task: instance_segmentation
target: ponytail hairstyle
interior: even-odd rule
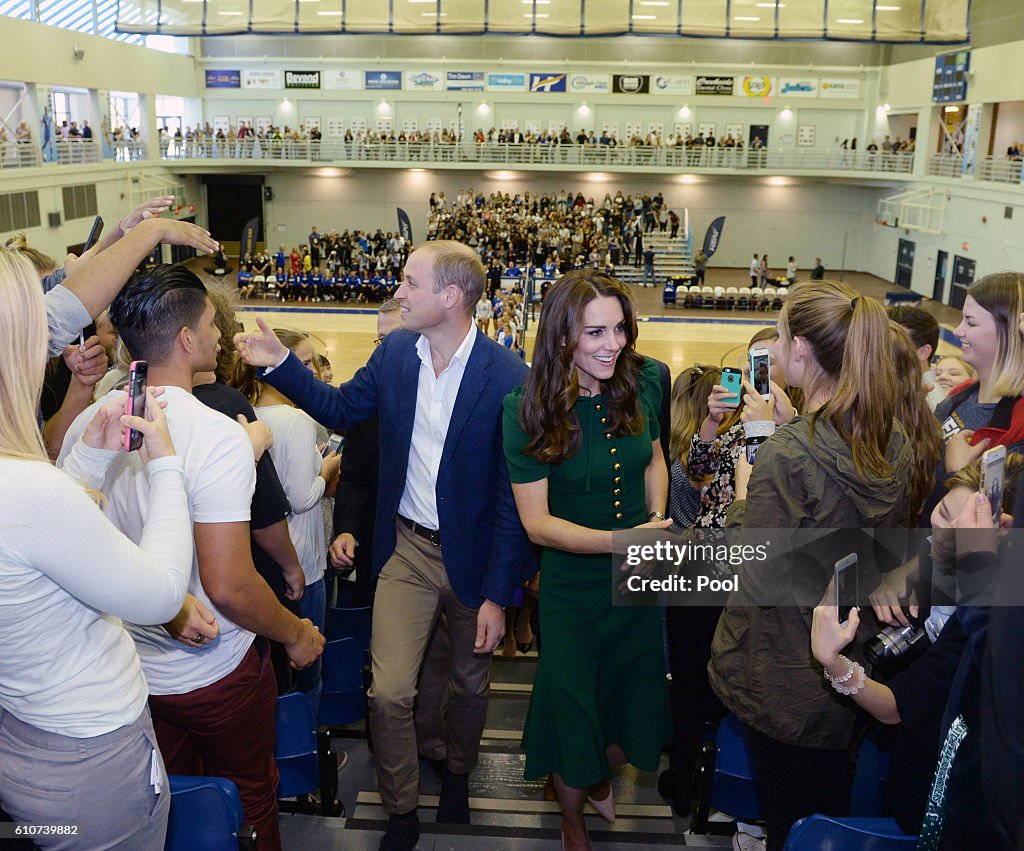
[[[688,464],[688,458],[692,437],[697,431],[708,414],[708,399],[714,386],[721,381],[721,371],[719,367],[702,364],[697,364],[681,372],[673,384],[671,395],[671,429],[670,433],[669,466],[678,459],[685,472]]]
[[[891,320],[889,326],[894,366],[897,378],[895,404],[892,415],[903,425],[914,451],[914,471],[910,487],[911,518],[918,517],[935,483],[935,472],[943,456],[944,446],[941,427],[930,409],[920,378],[920,361],[915,343],[904,327],[895,320]]]
[[[827,392],[831,398],[810,416],[810,437],[813,444],[815,426],[820,420],[831,424],[851,447],[854,465],[862,479],[890,476],[893,470],[886,456],[892,429],[892,418],[896,395],[896,378],[892,355],[888,317],[879,301],[859,295],[847,285],[831,281],[813,281],[794,285],[779,316],[780,342],[790,347],[796,337],[803,338],[814,357],[805,367],[803,388],[807,399]]]
[[[573,361],[573,355],[583,330],[583,315],[587,304],[599,297],[616,297],[622,306],[626,343],[617,360],[612,378],[603,383],[609,419],[608,430],[617,436],[638,435],[644,426],[638,393],[639,373],[643,359],[635,350],[638,331],[633,297],[629,289],[614,277],[592,269],[584,268],[568,272],[548,290],[538,327],[531,370],[526,378],[520,411],[520,423],[528,439],[522,453],[543,463],[557,464],[574,455],[582,444],[581,428],[574,407],[579,395],[578,377]]]
[[[4,247],[18,252],[28,259],[39,275],[46,275],[54,271],[58,265],[54,259],[39,250],[29,247],[26,235],[22,233],[17,233],[5,240]]]
[[[29,460],[49,461],[36,416],[40,400],[47,357],[48,329],[44,299],[37,274],[31,261],[18,249],[0,248],[0,343],[3,347],[3,355],[0,359],[0,456]]]
[[[993,316],[997,334],[997,347],[990,374],[991,391],[1001,397],[1015,397],[1024,395],[1024,343],[1018,330],[1019,315],[1024,309],[1024,274],[1012,272],[1003,272],[987,275],[969,287],[967,293],[977,304]]]

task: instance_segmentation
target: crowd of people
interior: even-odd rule
[[[707,725],[732,712],[744,726],[764,818],[763,827],[741,825],[734,847],[781,849],[796,819],[848,813],[855,757],[869,719],[897,730],[887,798],[900,827],[934,849],[1013,848],[1021,837],[1019,790],[1024,767],[1019,553],[1006,529],[1024,522],[1018,478],[1024,466],[1024,275],[992,274],[970,286],[958,327],[961,355],[938,358],[939,325],[924,308],[890,308],[840,283],[816,279],[793,286],[776,324],[751,336],[739,387],[718,365],[694,364],[673,379],[668,366],[643,354],[633,290],[599,267],[557,269],[543,304],[530,365],[490,332],[488,260],[504,263],[561,257],[561,227],[532,243],[527,220],[542,211],[596,240],[643,228],[656,200],[610,198],[600,208],[568,193],[487,200],[469,190],[452,205],[436,197],[433,214],[448,230],[403,257],[401,285],[378,311],[378,335],[364,367],[338,388],[307,335],[266,325],[241,330],[229,301],[184,266],[135,267],[163,241],[212,254],[219,246],[196,225],[155,216],[174,199],[156,198],[126,215],[96,247],[59,265],[19,240],[0,250],[0,472],[6,532],[0,543],[6,602],[0,609],[0,806],[18,822],[53,822],[56,790],[63,790],[60,816],[98,844],[163,849],[169,802],[166,773],[223,775],[235,783],[260,849],[280,848],[273,749],[275,697],[293,689],[319,702],[324,625],[334,572],[356,574],[353,603],[373,606],[368,714],[375,768],[388,823],[380,849],[411,851],[419,839],[419,757],[437,760],[443,775],[437,822],[469,824],[471,778],[486,720],[489,658],[503,642],[531,644],[534,625],[543,639],[523,740],[526,779],[546,779],[561,808],[563,847],[590,849],[583,805],[614,822],[613,772],[625,763],[653,772],[667,744],[671,761],[658,786],[680,814],[690,811],[693,769]],[[840,530],[870,533],[881,573],[841,618],[831,564],[787,548],[750,570],[738,564],[732,594],[711,606],[614,606],[629,532],[645,536],[732,534],[743,540]],[[921,634],[896,671],[872,658],[871,637],[907,628]],[[121,378],[99,395],[114,349],[127,378],[148,363],[145,408],[130,406]],[[982,453],[997,446],[1007,450],[1001,495],[992,503]],[[693,559],[681,570],[730,577],[727,565]],[[42,848],[76,848],[77,836],[39,836]],[[61,534],[39,534],[41,517],[60,515]],[[321,452],[332,432],[345,435],[345,453]],[[507,294],[501,319],[522,313],[522,300]]]

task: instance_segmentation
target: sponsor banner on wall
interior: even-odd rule
[[[973,175],[975,171],[982,113],[982,103],[973,103],[968,105],[964,134],[962,169],[962,175]]]
[[[817,97],[819,89],[819,80],[812,78],[780,78],[778,93],[780,96],[803,97]]]
[[[743,77],[739,89],[736,93],[741,96],[754,97],[766,97],[776,93],[776,81],[772,78],[764,76],[752,75]]]
[[[286,70],[284,73],[284,87],[287,89],[319,89],[321,85],[321,76],[320,71],[292,71]]]
[[[732,95],[734,90],[734,78],[731,76],[696,76],[695,94],[700,95]]]
[[[468,71],[448,71],[446,77],[447,90],[452,91],[484,91],[484,72]]]
[[[258,89],[262,90],[279,89],[283,88],[283,74],[281,70],[275,69],[247,69],[242,71],[242,87],[246,89]]]
[[[623,74],[625,75],[613,75],[612,84],[612,92],[618,94],[645,94],[649,92],[650,88],[650,75]]]
[[[861,81],[857,79],[822,78],[820,82],[820,96],[823,98],[848,98],[853,99],[861,97]]]
[[[556,92],[567,92],[567,74],[563,73],[530,73],[529,90],[533,92],[551,93]]]
[[[692,95],[694,91],[694,78],[690,75],[653,75],[649,92],[655,94],[678,95]]]
[[[568,90],[575,92],[606,93],[610,91],[610,75],[578,74],[574,74],[569,77]]]
[[[487,91],[496,91],[500,90],[509,91],[525,91],[527,87],[527,75],[524,73],[487,73],[485,83]]]
[[[344,120],[339,118],[327,118],[327,136],[339,138],[344,136]]]
[[[323,88],[333,90],[358,90],[362,88],[362,72],[349,69],[331,69],[322,72],[322,80]]]
[[[444,89],[444,81],[440,72],[424,71],[407,71],[404,75],[404,89],[416,91],[440,91]]]
[[[241,74],[240,70],[221,70],[207,69],[205,72],[205,88],[240,88],[240,82]]]
[[[402,87],[402,71],[368,71],[364,73],[365,90],[400,90]]]

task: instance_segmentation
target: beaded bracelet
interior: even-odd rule
[[[824,669],[824,676],[826,680],[836,688],[841,684],[850,680],[854,673],[854,663],[844,656],[840,655],[838,659],[847,665],[848,669],[845,675],[837,678],[833,676],[827,668]]]
[[[853,696],[865,688],[866,684],[866,673],[864,668],[860,664],[854,663],[854,667],[856,672],[856,679],[855,684],[845,687],[833,685],[839,693],[848,696]]]
[[[848,696],[852,696],[865,688],[866,684],[866,672],[862,665],[854,662],[840,654],[839,659],[849,667],[846,674],[841,677],[833,677],[826,667],[824,671],[824,676],[838,693]],[[843,685],[852,679],[853,681],[849,686]]]

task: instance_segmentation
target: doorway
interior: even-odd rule
[[[945,288],[945,279],[947,274],[948,256],[948,252],[939,249],[937,255],[935,269],[935,276],[933,286],[933,300],[939,303],[943,303]]]
[[[959,256],[954,256],[952,283],[950,295],[950,305],[955,308],[962,309],[967,293],[967,288],[974,282],[976,266],[976,261]]]
[[[894,283],[905,288],[910,290],[912,278],[916,245],[913,241],[902,239],[899,240],[898,256]]]

